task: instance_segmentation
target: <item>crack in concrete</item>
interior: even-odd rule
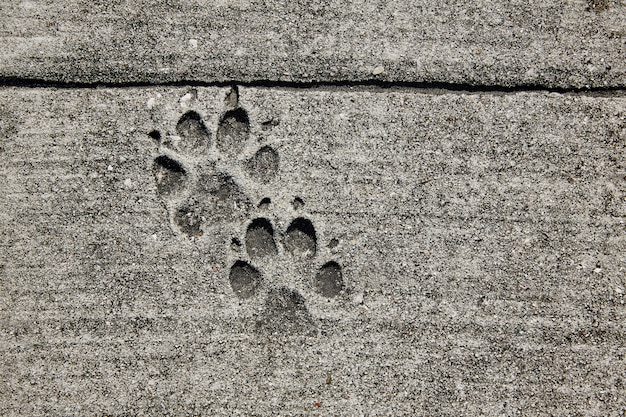
[[[387,81],[369,79],[365,80],[348,80],[334,81],[322,80],[309,82],[270,80],[239,81],[235,80],[207,82],[194,80],[184,80],[172,82],[72,82],[64,82],[39,79],[7,77],[0,77],[0,87],[79,89],[102,88],[183,87],[247,87],[304,90],[361,91],[384,91],[413,90],[433,94],[448,94],[452,93],[473,94],[487,93],[492,94],[511,94],[529,92],[538,92],[592,96],[615,97],[625,96],[626,86],[614,87],[560,88],[538,85],[515,85],[511,86],[497,85],[480,85],[456,83],[438,82]]]

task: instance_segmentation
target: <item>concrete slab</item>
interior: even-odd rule
[[[90,83],[250,82],[362,82],[371,80],[377,82],[442,83],[487,86],[537,86],[563,89],[621,87],[626,86],[626,2],[615,0],[484,1],[408,1],[399,0],[290,2],[165,0],[151,1],[66,1],[43,1],[1,2],[0,11],[0,77],[6,81],[11,79]]]
[[[417,90],[335,89],[324,90],[187,88],[1,89],[0,244],[0,414],[5,416],[130,415],[622,415],[625,408],[625,178],[626,98],[549,93],[469,94]]]

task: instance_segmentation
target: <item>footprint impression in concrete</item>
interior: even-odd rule
[[[232,107],[221,116],[215,135],[199,113],[192,110],[181,115],[176,126],[176,135],[164,139],[156,129],[149,134],[159,145],[159,155],[153,160],[153,171],[157,192],[167,208],[172,226],[176,233],[192,239],[202,239],[212,227],[221,224],[242,224],[245,229],[245,242],[232,239],[235,247],[245,246],[245,251],[238,252],[239,258],[229,267],[228,280],[233,296],[242,301],[257,299],[265,294],[264,311],[256,325],[258,331],[314,334],[316,326],[306,307],[306,301],[299,291],[288,286],[274,286],[270,277],[264,277],[260,267],[265,261],[316,262],[318,247],[318,236],[312,221],[305,216],[295,217],[281,234],[277,231],[270,217],[251,217],[254,207],[250,199],[233,174],[216,169],[216,159],[222,157],[233,158],[243,151],[249,139],[250,123],[247,111],[238,105],[237,92],[234,88],[225,100]],[[278,174],[280,161],[277,151],[270,145],[261,146],[244,164],[244,171],[255,184],[271,184]],[[323,264],[308,281],[312,290],[329,299],[339,296],[344,287],[342,268],[336,261],[330,261]],[[258,207],[271,207],[271,198],[264,197]],[[301,198],[295,198],[292,204],[298,210],[305,204]],[[279,259],[284,253],[290,259]]]

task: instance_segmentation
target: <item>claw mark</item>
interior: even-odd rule
[[[227,108],[234,109],[238,107],[239,99],[239,93],[237,85],[233,85],[230,91],[226,94],[225,104]]]

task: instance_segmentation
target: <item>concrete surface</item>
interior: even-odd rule
[[[626,408],[625,341],[626,99],[622,96],[547,93],[473,94],[407,89],[292,89],[158,87],[107,89],[0,89],[0,225],[0,414],[4,416],[259,415],[393,415],[622,416]],[[573,3],[587,19],[611,19],[611,13],[585,15],[581,3]],[[164,20],[157,26],[167,33],[175,26]],[[144,74],[137,66],[130,66],[128,77]],[[579,79],[576,69],[561,80]],[[110,74],[105,54],[102,74]],[[558,50],[556,62],[568,55]]]
[[[109,83],[200,82],[359,82],[371,80],[377,82],[441,83],[488,86],[535,86],[565,89],[623,87],[626,82],[626,3],[622,0],[527,0],[493,1],[489,0],[447,1],[415,0],[321,1],[193,0],[121,1],[101,0],[53,1],[0,1],[0,80],[42,80],[53,82]]]

